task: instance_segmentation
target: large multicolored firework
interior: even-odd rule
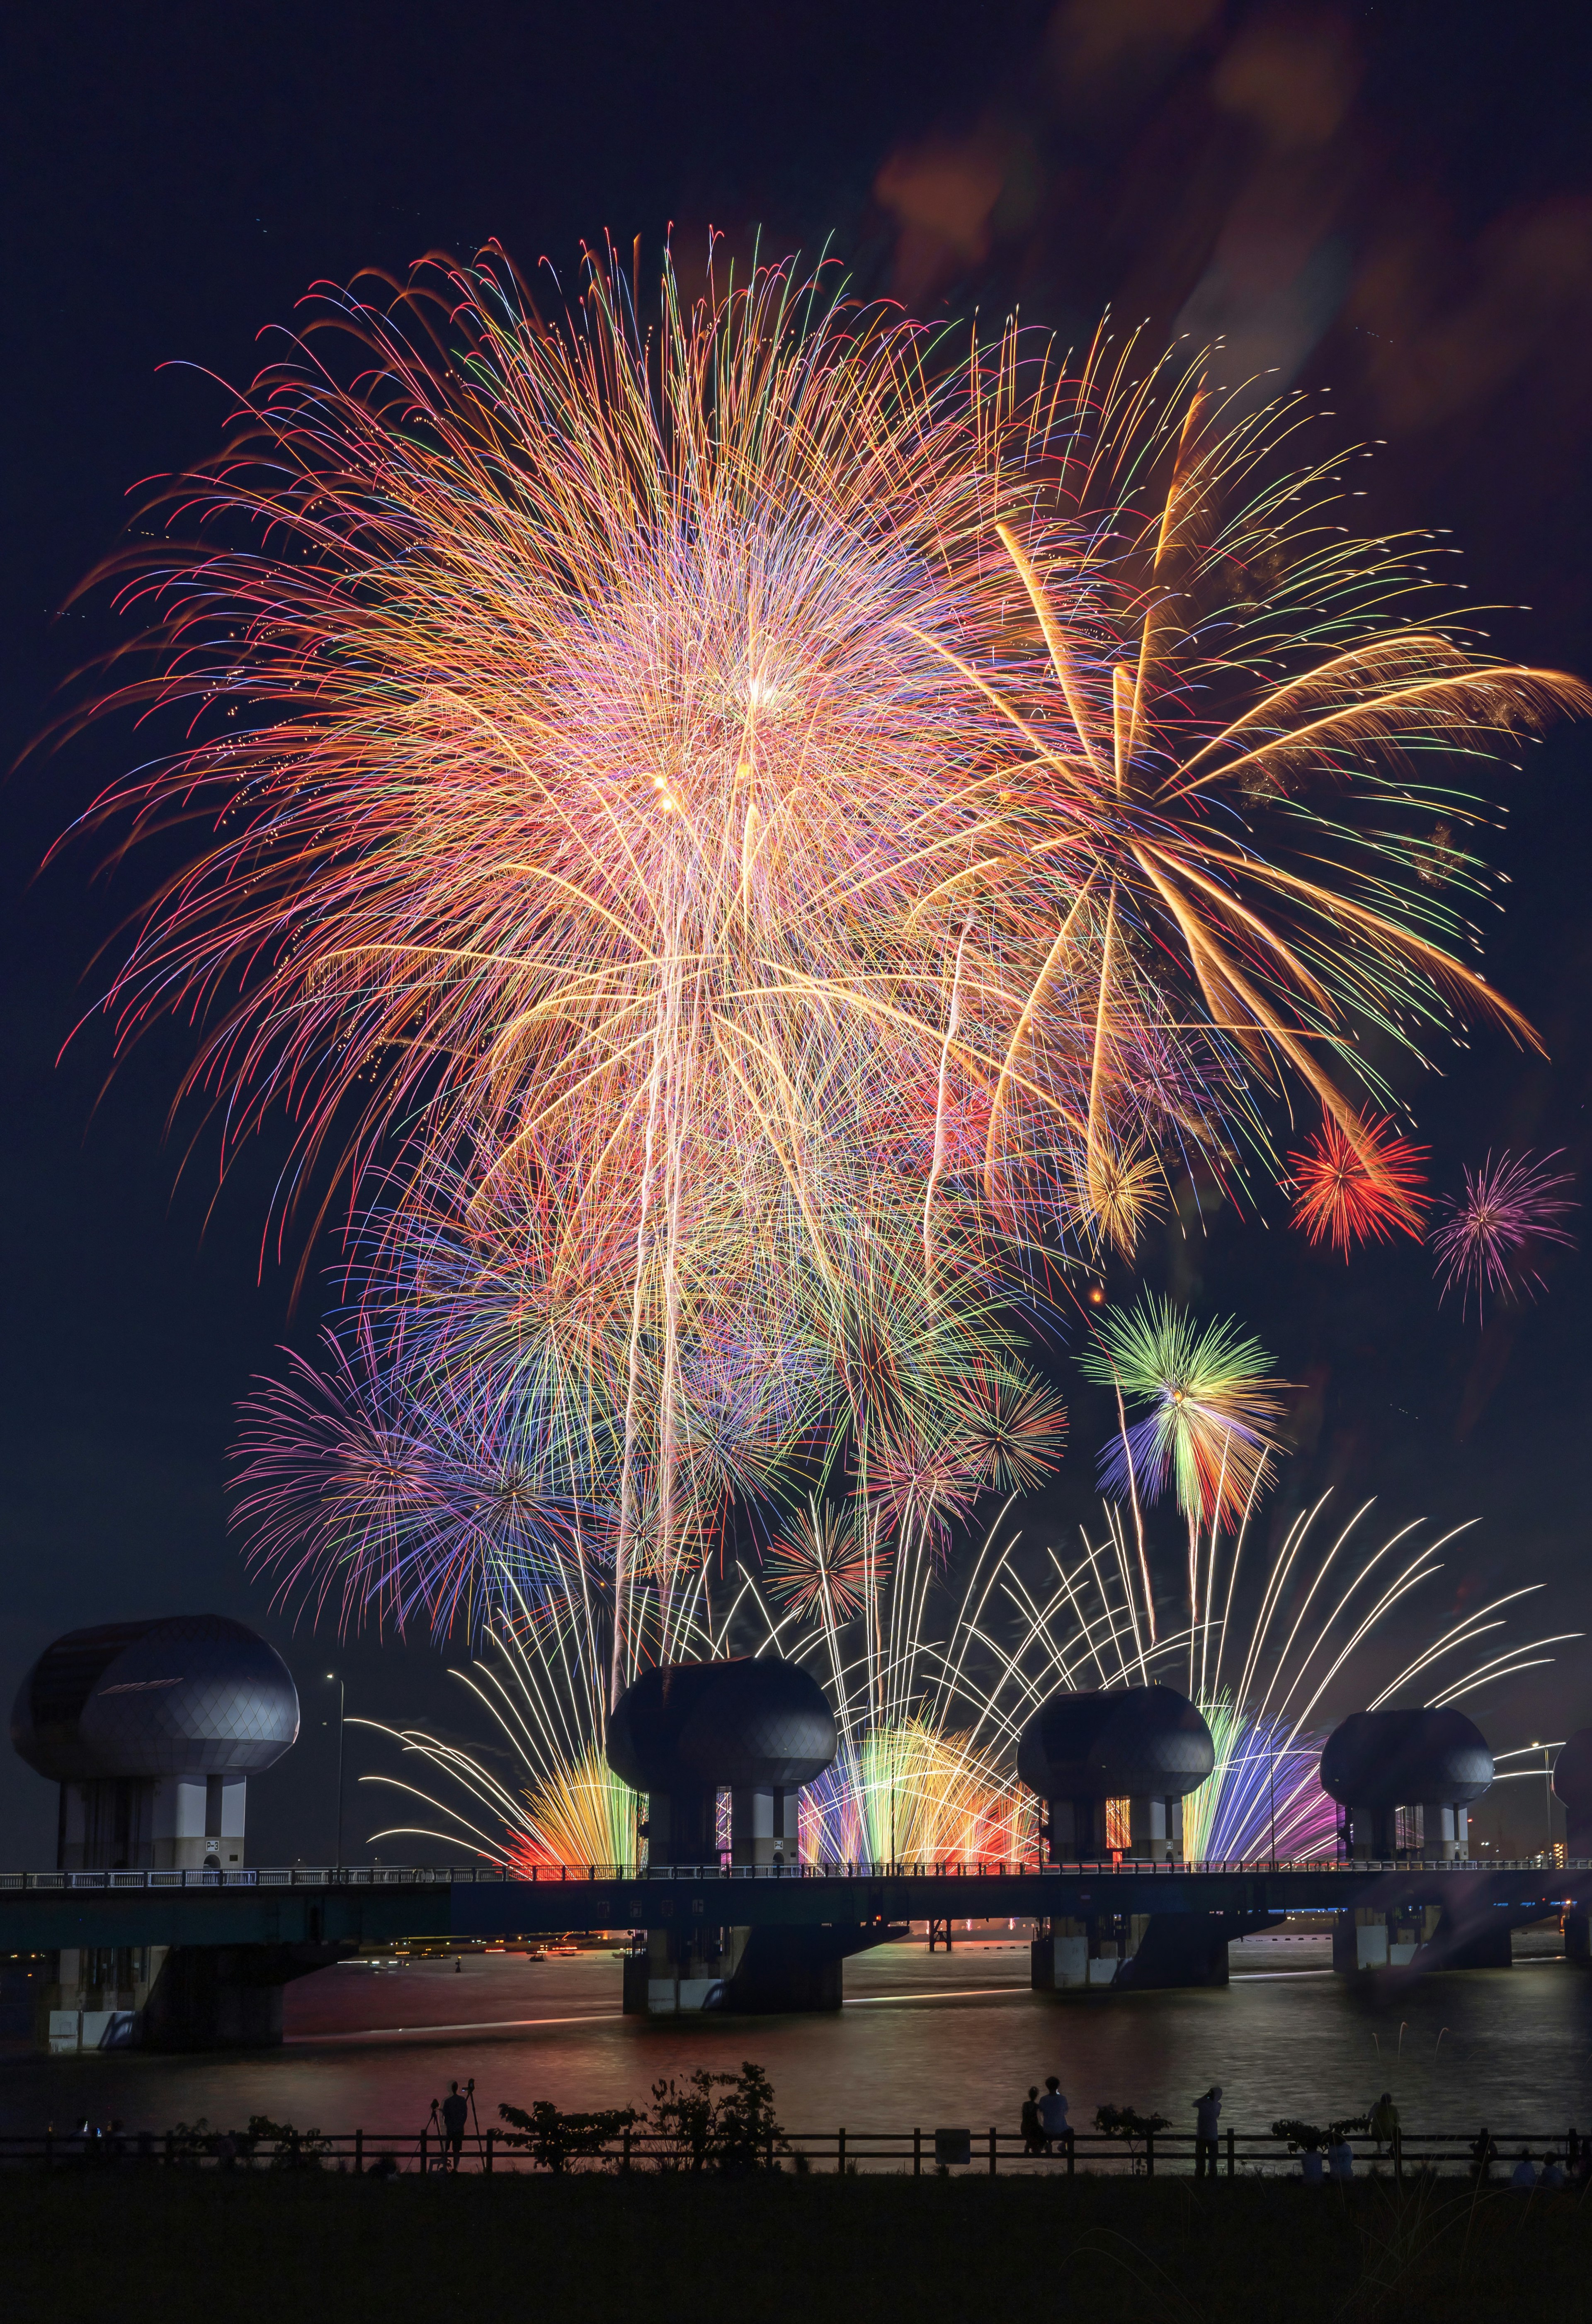
[[[491,1425],[485,1477],[398,1475],[390,1489],[405,1550],[348,1553],[385,1452],[354,1452],[362,1483],[308,1526],[337,1602],[443,1620],[492,1600],[502,1543],[517,1580],[595,1539],[611,1591],[611,1689],[670,1631],[667,1608],[749,1492],[794,1503],[840,1469],[901,1532],[963,1517],[1035,1390],[1012,1325],[1074,1257],[1133,1246],[1140,1221],[1192,1165],[1229,1185],[1274,1174],[1273,1102],[1301,1095],[1375,1176],[1372,1047],[1414,1049],[1468,1015],[1535,1038],[1472,964],[1466,908],[1484,878],[1450,771],[1587,696],[1572,679],[1489,660],[1439,613],[1414,541],[1362,541],[1338,528],[1342,462],[1299,455],[1306,406],[1218,392],[1210,359],[1155,363],[1102,336],[1076,373],[1014,331],[967,347],[772,267],[687,303],[666,266],[656,328],[600,254],[566,314],[548,319],[500,253],[465,268],[428,262],[404,284],[318,295],[307,334],[242,395],[226,449],[173,488],[123,568],[154,661],[97,702],[178,718],[183,739],[100,805],[136,835],[209,817],[208,842],[154,901],[109,999],[124,1039],[167,1008],[207,1020],[191,1082],[222,1102],[228,1152],[278,1105],[299,1125],[289,1194],[336,1163],[358,1234],[373,1351],[451,1427]],[[256,1426],[251,1509],[277,1556],[304,1501]],[[343,1340],[327,1390],[336,1414],[390,1395]],[[293,1444],[338,1434],[302,1379],[275,1408]],[[992,1430],[952,1425],[970,1341],[992,1398]],[[1426,860],[1440,810],[1449,871],[1433,888]]]

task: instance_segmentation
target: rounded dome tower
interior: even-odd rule
[[[1468,1806],[1490,1787],[1495,1771],[1490,1748],[1475,1724],[1456,1708],[1390,1710],[1350,1714],[1330,1736],[1321,1757],[1321,1787],[1344,1808],[1344,1850],[1351,1857],[1389,1861],[1401,1858],[1420,1861],[1462,1861],[1468,1854]]]
[[[296,1740],[300,1718],[291,1674],[273,1648],[245,1625],[223,1616],[198,1615],[105,1625],[67,1634],[49,1646],[23,1680],[12,1711],[11,1738],[19,1757],[62,1788],[58,1859],[63,1868],[229,1866],[242,1863],[247,1775],[270,1768]]]
[[[1100,1860],[1109,1855],[1143,1860],[1175,1861],[1182,1846],[1182,1801],[1211,1774],[1215,1752],[1209,1729],[1195,1705],[1174,1689],[1157,1685],[1092,1692],[1059,1691],[1028,1721],[1018,1742],[1018,1776],[1049,1803],[1047,1831],[1052,1861]]]
[[[649,1850],[652,1862],[702,1863],[715,1858],[714,1803],[719,1789],[732,1792],[732,1854],[736,1863],[796,1859],[796,1794],[833,1762],[838,1743],[834,1720],[822,1691],[805,1669],[774,1657],[659,1665],[642,1673],[623,1693],[609,1718],[605,1748],[609,1764],[623,1781],[648,1795]]]

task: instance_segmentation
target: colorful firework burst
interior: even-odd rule
[[[456,1542],[522,1582],[589,1519],[611,1560],[611,1691],[663,1639],[728,1508],[848,1458],[866,1507],[917,1545],[967,1517],[987,1480],[1036,1473],[1057,1432],[958,1423],[950,1405],[971,1357],[1000,1370],[1003,1397],[1034,1398],[1001,1303],[1044,1306],[1053,1266],[1133,1242],[1185,1163],[1274,1172],[1266,1123],[1284,1084],[1304,1088],[1369,1169],[1367,1033],[1405,1048],[1469,1015],[1535,1038],[1468,962],[1474,807],[1422,760],[1490,753],[1587,694],[1573,679],[1487,660],[1436,612],[1408,544],[1363,542],[1336,528],[1337,460],[1297,460],[1298,399],[1257,412],[1190,369],[1100,340],[1073,378],[1008,332],[971,352],[773,267],[687,306],[666,266],[658,332],[641,329],[621,273],[594,254],[578,303],[549,323],[495,250],[470,268],[428,263],[396,290],[324,294],[315,332],[253,383],[223,454],[178,483],[124,567],[154,666],[97,703],[179,716],[183,740],[100,804],[140,835],[214,811],[211,841],[155,901],[108,1000],[124,1038],[166,1008],[207,1020],[191,1083],[217,1095],[228,1155],[279,1104],[299,1126],[290,1185],[337,1157],[356,1220],[404,1190],[364,1296],[385,1318],[430,1267],[419,1397],[492,1421],[495,1487],[440,1486],[444,1519],[378,1484],[318,1505],[310,1568],[384,1604],[475,1605]],[[1139,1436],[1152,1474],[1164,1453],[1192,1521],[1210,1492],[1229,1515],[1262,1474],[1264,1429],[1196,1420],[1173,1389]],[[365,1505],[423,1548],[349,1557]],[[283,1406],[323,1469],[348,1453]],[[1441,883],[1428,880],[1434,799],[1446,829]]]
[[[1152,1411],[1102,1446],[1099,1463],[1101,1490],[1124,1499],[1136,1491],[1152,1502],[1170,1486],[1191,1527],[1238,1521],[1264,1480],[1278,1442],[1276,1425],[1284,1408],[1271,1380],[1271,1362],[1265,1351],[1229,1320],[1199,1327],[1192,1316],[1151,1294],[1132,1309],[1108,1313],[1095,1323],[1095,1341],[1078,1359],[1084,1376],[1116,1388],[1127,1406],[1149,1402]]]
[[[888,1568],[890,1550],[878,1543],[866,1526],[858,1529],[851,1510],[813,1499],[793,1518],[765,1555],[764,1565],[769,1591],[776,1601],[803,1618],[829,1609],[833,1618],[845,1620],[865,1610]]]
[[[1488,1293],[1497,1301],[1531,1296],[1542,1277],[1529,1263],[1532,1247],[1572,1245],[1574,1238],[1560,1222],[1577,1205],[1566,1191],[1575,1184],[1572,1174],[1553,1172],[1551,1166],[1562,1157],[1557,1150],[1538,1163],[1528,1154],[1516,1157],[1505,1150],[1495,1162],[1490,1152],[1477,1170],[1465,1170],[1463,1194],[1442,1199],[1432,1240],[1441,1297],[1459,1288],[1464,1314],[1474,1293],[1480,1321]]]
[[[1347,1259],[1358,1241],[1388,1240],[1397,1231],[1421,1238],[1428,1201],[1422,1167],[1429,1155],[1409,1140],[1391,1134],[1387,1119],[1363,1120],[1358,1137],[1351,1139],[1339,1121],[1329,1116],[1305,1148],[1288,1157],[1295,1194],[1293,1220],[1314,1245],[1324,1239]]]

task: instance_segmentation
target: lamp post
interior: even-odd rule
[[[334,1671],[325,1674],[327,1682],[337,1683],[339,1690],[339,1702],[336,1797],[336,1868],[343,1868],[344,1743],[345,1686],[342,1676]]]

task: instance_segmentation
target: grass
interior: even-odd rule
[[[0,2181],[0,2240],[11,2312],[48,2312],[53,2319],[243,2324],[313,2315],[338,2324],[405,2324],[411,2316],[469,2317],[483,2307],[575,2324],[635,2317],[638,2324],[711,2324],[721,2315],[756,2324],[827,2324],[836,2314],[926,2312],[955,2324],[972,2315],[1077,2309],[1155,2324],[1354,2324],[1385,2316],[1403,2324],[1488,2324],[1528,2311],[1576,2314],[1592,2268],[1592,2204],[1438,2181],[1403,2194],[1383,2181],[1321,2190],[1285,2182],[1078,2180],[1072,2182],[876,2178],[403,2180],[385,2184],[310,2172],[227,2175],[131,2169],[15,2173]]]

